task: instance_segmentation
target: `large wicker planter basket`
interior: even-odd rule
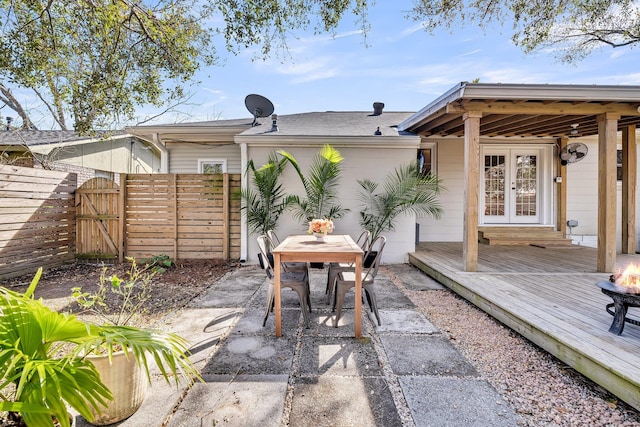
[[[100,374],[101,380],[113,392],[114,399],[103,409],[101,414],[94,412],[95,418],[92,424],[97,425],[108,425],[122,420],[132,415],[143,403],[149,384],[144,368],[138,366],[133,355],[126,356],[124,351],[114,353],[110,364],[108,356],[97,356],[93,355],[88,357]]]

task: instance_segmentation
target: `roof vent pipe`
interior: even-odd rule
[[[384,107],[384,103],[380,102],[374,102],[373,105],[374,112],[372,113],[375,115],[381,115]]]
[[[278,132],[279,130],[277,123],[277,114],[274,114],[271,116],[272,120],[272,126],[270,131],[273,132]]]

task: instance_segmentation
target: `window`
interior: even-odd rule
[[[419,172],[421,176],[425,176],[429,174],[436,174],[436,158],[435,154],[436,148],[436,143],[422,143],[421,148],[417,150],[417,160],[418,164]]]
[[[227,168],[226,159],[206,159],[202,160],[198,160],[198,172],[204,174],[221,174],[227,172]]]

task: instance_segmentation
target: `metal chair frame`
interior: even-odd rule
[[[377,306],[377,301],[375,291],[375,277],[377,276],[378,270],[386,240],[385,236],[379,236],[371,245],[369,250],[377,249],[377,254],[370,267],[362,272],[362,281],[363,295],[366,294],[368,303],[376,318],[379,326],[381,325],[381,322]],[[335,295],[333,308],[336,312],[334,320],[334,327],[337,327],[341,316],[346,292],[351,288],[355,287],[355,271],[347,271],[339,273],[335,281]]]
[[[307,270],[303,271],[281,271],[280,278],[281,289],[287,287],[293,289],[298,295],[301,309],[305,323],[305,327],[309,328],[310,315],[311,309],[309,276]],[[266,309],[263,321],[263,328],[266,324],[266,320],[273,309],[275,301],[274,268],[272,259],[268,257],[267,250],[269,239],[265,234],[257,238],[259,248],[264,260],[264,267],[269,283]]]

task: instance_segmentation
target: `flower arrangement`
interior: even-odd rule
[[[334,225],[331,219],[314,219],[309,222],[309,226],[308,231],[309,234],[327,234],[332,233],[334,229]]]

